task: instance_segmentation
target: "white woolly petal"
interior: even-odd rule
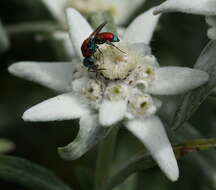
[[[57,40],[62,41],[65,49],[64,49],[68,56],[72,58],[72,57],[76,55],[76,53],[71,43],[68,32],[59,31],[55,31],[53,34],[53,37]]]
[[[207,35],[209,39],[214,40],[216,39],[216,27],[211,27],[213,28],[208,29]]]
[[[23,115],[23,119],[26,121],[36,122],[41,121],[50,121],[65,120],[69,120],[78,118],[82,117],[82,116],[90,113],[89,109],[85,106],[80,103],[79,99],[73,96],[72,93],[66,93],[68,94],[63,94],[47,100],[28,109]]]
[[[207,35],[209,39],[215,40],[216,38],[216,16],[208,16],[210,17],[206,17],[206,23],[211,26],[210,27],[208,30]]]
[[[69,91],[70,89],[70,83],[72,79],[72,73],[74,66],[74,64],[70,63],[64,63],[60,62],[56,63],[48,62],[50,63],[42,62],[19,62],[11,65],[8,70],[12,74],[21,78],[27,79],[27,80],[31,81],[36,82],[51,89],[62,92]]]
[[[99,126],[98,119],[98,115],[96,114],[89,114],[91,115],[86,115],[79,119],[81,120],[79,122],[80,128],[84,129],[85,127],[86,133],[90,131],[92,129],[90,128],[95,128]]]
[[[89,78],[83,77],[81,78],[80,78],[73,80],[72,84],[71,82],[72,90],[75,92],[81,93],[84,87],[86,87],[87,82],[88,84]]]
[[[216,16],[207,16],[205,19],[207,24],[209,24],[211,26],[216,26]]]
[[[160,99],[153,97],[151,98],[153,99],[155,106],[156,104],[157,109],[161,108],[162,104],[162,101]]]
[[[99,126],[98,119],[98,115],[94,114],[89,114],[91,115],[86,115],[80,118],[80,123],[79,121],[80,127],[80,128],[76,138],[69,144],[67,146],[59,148],[58,151],[61,157],[66,160],[74,160],[79,158],[93,147],[103,136],[104,135],[103,130],[101,126]]]
[[[117,23],[118,24],[122,25],[123,24],[129,19],[134,12],[135,11],[141,6],[143,6],[145,4],[146,0],[133,0],[133,2],[130,1],[132,0],[103,0],[108,4],[113,4],[116,10],[115,11],[115,16],[114,18]]]
[[[66,21],[65,17],[64,10],[67,0],[42,0],[42,1],[52,14],[59,22],[59,23],[63,25],[65,24],[65,19]]]
[[[163,3],[155,8],[154,13],[155,14],[167,12],[179,12],[195,14],[210,16],[211,15],[216,15],[216,1],[214,0],[168,0]]]
[[[209,77],[207,73],[203,71],[197,69],[193,69],[184,67],[179,67],[172,66],[168,67],[162,67],[155,70],[155,80],[152,81],[151,85],[147,88],[147,92],[157,95],[173,95],[185,93],[187,91],[198,87],[206,83],[207,82]]]
[[[146,43],[130,43],[129,47],[136,51],[138,53],[143,56],[150,55],[151,55],[151,50],[150,46],[145,44]]]
[[[171,145],[169,141],[163,125],[158,117],[154,116],[152,116],[142,120],[135,119],[128,122],[126,122],[126,128],[134,134],[138,139],[142,141],[145,146],[150,152],[152,156],[162,170],[170,180],[175,181],[178,179],[179,175],[179,171],[176,159]]]
[[[80,56],[80,57],[82,61],[83,57],[81,51],[81,46],[84,40],[88,38],[89,36],[93,31],[91,27],[84,17],[77,11],[75,9],[71,8],[67,9],[67,15],[69,27],[69,32],[72,44],[78,56]]]
[[[149,43],[151,40],[153,34],[158,22],[160,15],[153,15],[153,8],[151,9],[137,17],[128,27],[124,35],[124,41],[132,43],[142,43],[149,44]]]
[[[104,100],[102,103],[102,104],[99,111],[99,123],[104,126],[108,126],[112,125],[121,120],[122,120],[126,112],[127,105],[126,101],[121,100],[119,101],[112,101]]]

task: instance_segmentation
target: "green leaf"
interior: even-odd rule
[[[28,21],[45,20],[52,20],[54,21],[55,19],[52,14],[47,8],[42,1],[43,0],[26,0],[20,1],[12,0],[8,0],[6,3],[2,2],[1,5],[1,16],[5,17],[6,16],[8,15],[9,10],[11,10],[13,11],[11,15],[10,13],[10,19],[9,19],[11,23],[20,23]]]
[[[129,176],[136,172],[154,167],[156,165],[155,163],[149,154],[141,152],[142,153],[140,153],[136,155],[131,159],[127,162],[123,164],[124,165],[120,167],[108,181],[106,185],[104,186],[103,190],[110,190],[124,182]]]
[[[201,139],[205,137],[198,131],[196,127],[187,122],[179,129],[179,130],[175,132],[175,136],[173,136],[172,142],[175,142],[175,144],[183,143],[187,141],[190,141],[196,139]]]
[[[91,169],[81,166],[80,166],[76,169],[75,173],[76,171],[76,176],[79,182],[80,188],[80,190],[93,190],[93,188],[94,176],[92,175],[93,171]]]
[[[5,52],[9,47],[9,39],[7,33],[4,28],[0,20],[0,53]]]
[[[157,165],[156,164],[152,158],[149,153],[143,152],[141,152],[136,155],[121,166],[120,167],[109,179],[107,183],[107,184],[104,185],[103,190],[110,190],[119,185],[123,182],[131,175],[139,171],[144,170],[155,167]],[[196,152],[204,150],[207,150],[216,146],[216,139],[195,139],[197,140],[190,141],[183,144],[178,145],[174,147],[174,151],[176,156],[176,159],[180,159],[187,154],[192,152]]]
[[[35,22],[37,21],[28,23],[28,22],[11,25],[7,28],[10,35],[13,37],[15,44],[19,44],[25,42],[24,44],[31,46],[32,46],[32,41],[38,46],[47,46],[47,44],[50,52],[51,50],[55,56],[58,60],[65,61],[71,61],[71,53],[67,46],[66,42],[67,39],[69,41],[66,36],[67,35],[66,31],[60,30],[61,28],[52,22],[42,21]],[[56,35],[56,33],[59,33],[59,35]],[[48,53],[46,49],[47,54],[49,54],[49,52]],[[60,34],[61,32],[62,34],[61,36]],[[65,36],[64,38],[64,34],[65,32]],[[72,48],[71,51],[73,52]]]
[[[16,145],[12,142],[6,139],[1,138],[0,141],[0,154],[5,153],[7,153],[13,150],[14,150],[15,146]]]
[[[71,190],[71,188],[62,182],[51,172],[44,168],[29,161],[20,158],[9,156],[2,156],[4,155],[0,156],[0,178],[6,181],[15,182],[25,187],[29,188],[33,190]]]
[[[198,109],[201,104],[209,95],[216,86],[216,41],[211,41],[204,49],[197,61],[194,67],[194,68],[199,69],[205,71],[209,74],[209,79],[208,83],[203,86],[189,92],[185,94],[180,102],[179,106],[174,118],[173,123],[173,129],[175,130],[179,128],[184,122],[188,121],[194,112]]]
[[[195,139],[197,140],[190,141],[186,143],[176,146],[175,146],[174,150],[176,158],[179,159],[183,157],[185,155],[192,152],[197,152],[212,149],[210,148],[215,148],[216,144],[216,139]]]
[[[202,176],[201,175],[203,183],[204,182],[203,184],[207,184],[208,186],[209,187],[215,189],[215,177],[216,169],[212,163],[211,160],[208,159],[206,155],[200,154],[194,154],[189,157],[189,161],[191,165],[195,165],[195,167],[199,168],[200,171],[199,172]],[[208,151],[207,153],[209,153]],[[215,152],[214,153],[215,155]]]

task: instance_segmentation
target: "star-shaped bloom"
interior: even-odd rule
[[[65,11],[63,11],[67,8],[74,8],[83,14],[88,14],[93,12],[102,11],[109,11],[114,16],[115,20],[118,24],[122,24],[126,22],[134,12],[135,10],[144,4],[146,0],[134,0],[132,4],[130,0],[87,0],[89,1],[83,0],[42,0],[42,1],[50,11],[56,20],[60,22],[60,24],[65,24]]]
[[[214,0],[166,0],[165,2],[155,8],[154,13],[155,14],[170,12],[179,12],[193,14],[206,16],[206,22],[210,25],[210,29],[209,29],[207,34],[210,39],[216,39],[216,14],[216,1]]]
[[[173,151],[162,122],[156,114],[162,103],[155,95],[174,95],[183,93],[202,85],[208,81],[208,74],[199,70],[182,67],[160,67],[156,59],[152,54],[148,45],[150,41],[159,18],[159,16],[154,16],[151,9],[137,17],[129,26],[126,30],[120,43],[114,43],[121,51],[114,47],[109,45],[101,45],[100,49],[103,53],[103,57],[98,50],[95,54],[97,58],[96,65],[99,70],[96,74],[88,71],[86,67],[82,64],[83,57],[80,48],[83,42],[93,31],[93,30],[86,20],[77,10],[69,8],[67,12],[69,27],[70,38],[77,56],[71,63],[51,63],[21,62],[13,64],[9,68],[10,73],[23,78],[39,83],[62,94],[34,106],[26,111],[23,115],[23,120],[32,122],[43,121],[48,121],[80,119],[80,130],[75,140],[65,147],[59,149],[60,155],[66,159],[75,159],[80,157],[102,138],[110,127],[119,122],[122,122],[126,128],[142,142],[149,151],[156,162],[169,179],[173,181],[177,180],[179,173],[178,166]]]

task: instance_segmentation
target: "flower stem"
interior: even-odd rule
[[[116,141],[119,128],[118,126],[114,126],[112,130],[108,136],[104,139],[102,141],[99,145],[98,150],[98,155],[96,164],[95,181],[95,185],[94,190],[101,190],[103,186],[106,182],[107,181],[110,174],[111,167],[113,162],[113,157],[115,149]]]

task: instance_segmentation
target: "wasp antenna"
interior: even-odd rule
[[[125,54],[127,53],[123,51],[119,48],[109,41],[106,41],[107,44],[112,46],[119,50],[121,52]]]

